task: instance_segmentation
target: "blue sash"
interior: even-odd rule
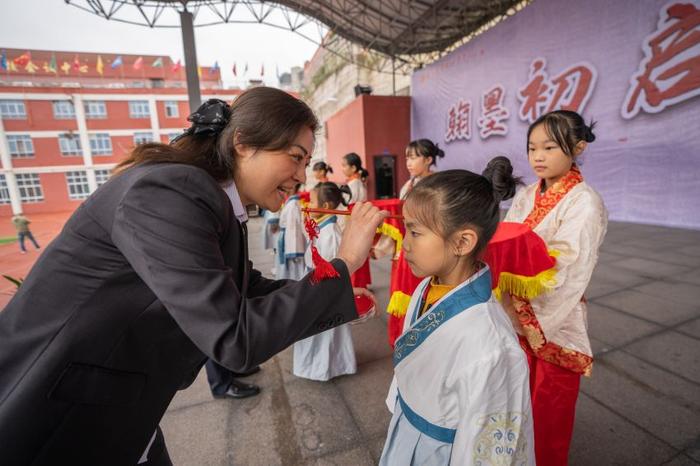
[[[436,425],[428,421],[413,411],[404,401],[400,393],[398,395],[398,400],[404,415],[411,425],[424,434],[429,436],[434,439],[446,443],[453,443],[456,433],[456,429],[452,429]]]

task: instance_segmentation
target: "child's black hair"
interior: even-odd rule
[[[539,125],[543,125],[547,135],[553,139],[566,155],[573,158],[575,155],[576,146],[580,141],[584,141],[588,143],[595,141],[595,136],[593,132],[596,123],[592,120],[587,126],[582,116],[573,111],[565,110],[557,110],[545,114],[541,116],[529,126],[527,134],[527,149],[529,153],[529,146],[530,136],[533,130]]]
[[[315,171],[323,171],[326,173],[333,173],[333,170],[331,166],[322,161],[321,161],[314,163],[312,170]]]
[[[320,182],[312,189],[317,192],[319,207],[321,207],[326,203],[330,203],[330,209],[336,209],[341,204],[347,207],[348,203],[345,199],[344,194],[352,195],[349,187],[345,185],[339,186],[333,182]]]
[[[437,233],[445,239],[449,238],[454,232],[466,227],[474,228],[478,234],[478,242],[473,254],[476,258],[482,253],[495,232],[500,218],[500,202],[514,196],[516,186],[521,181],[513,176],[513,168],[508,158],[499,155],[490,161],[482,175],[460,169],[455,169],[438,172],[424,179],[411,190],[406,199],[406,205],[419,222]]]
[[[364,180],[368,177],[369,173],[366,169],[362,167],[362,163],[361,159],[359,155],[353,152],[345,154],[344,159],[348,165],[354,167],[359,174],[361,179]]]
[[[445,156],[445,152],[439,148],[437,144],[428,139],[419,139],[410,142],[406,148],[406,157],[412,152],[419,156],[427,158],[432,158],[431,165],[436,165],[437,159]]]

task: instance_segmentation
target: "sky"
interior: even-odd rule
[[[0,0],[0,16],[2,23],[0,30],[0,48],[36,49],[83,52],[156,55],[170,56],[173,60],[184,59],[180,29],[151,28],[107,20],[67,4],[62,0]],[[218,60],[224,85],[244,85],[246,79],[260,78],[260,71],[263,64],[265,69],[264,80],[266,85],[277,85],[276,69],[281,73],[290,70],[292,66],[301,66],[312,57],[318,46],[314,43],[292,32],[261,24],[219,24],[219,25],[195,28],[195,40],[199,66],[211,66]],[[235,61],[238,73],[238,78],[233,76],[232,68]],[[246,62],[249,74],[242,76]]]

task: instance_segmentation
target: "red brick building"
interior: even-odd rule
[[[146,141],[168,141],[188,126],[185,116],[189,115],[184,69],[168,57],[2,49],[0,59],[0,158],[2,165],[0,172],[0,218],[21,211],[28,214],[72,210],[109,177],[110,171],[135,144]],[[242,91],[222,89],[219,67],[200,67],[202,99],[216,96],[230,102]]]

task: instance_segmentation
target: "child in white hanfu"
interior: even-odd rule
[[[557,252],[557,284],[551,292],[530,300],[504,295],[504,306],[519,324],[517,328],[530,365],[532,400],[535,429],[537,464],[541,466],[563,466],[567,465],[581,375],[590,375],[593,359],[587,328],[587,307],[583,296],[591,278],[606,231],[608,214],[600,195],[585,181],[577,165],[580,156],[595,139],[592,122],[588,126],[580,115],[571,111],[559,110],[543,115],[528,128],[528,160],[539,181],[517,192],[505,221],[524,223],[543,239],[549,249]]]
[[[354,348],[349,324],[344,324],[298,342],[294,344],[293,367],[293,372],[296,376],[313,380],[324,381],[343,375],[355,373],[357,368]],[[337,221],[337,215],[312,214],[318,224],[319,232],[316,242],[316,246],[319,253],[323,258],[329,261],[336,257],[341,240],[342,233]],[[332,182],[324,182],[318,184],[310,193],[310,207],[314,208],[335,209],[345,202],[342,195],[349,194],[349,190],[346,186],[340,187]],[[305,260],[308,268],[313,268],[311,252],[307,250]]]
[[[446,170],[430,176],[414,187],[408,195],[403,210],[406,232],[402,247],[407,262],[416,276],[426,277],[415,290],[407,311],[403,333],[396,341],[393,358],[394,376],[387,400],[389,408],[393,413],[380,462],[381,466],[410,465],[535,465],[527,362],[509,318],[492,293],[491,275],[488,266],[478,260],[498,226],[500,201],[513,195],[516,184],[509,161],[501,156],[499,163],[491,163],[491,178],[461,170]]]
[[[301,209],[299,190],[302,185],[297,185],[294,193],[287,198],[280,212],[277,248],[276,269],[276,279],[288,279],[301,280],[305,275],[307,271],[304,261],[304,255],[307,244],[307,240],[305,235]]]

